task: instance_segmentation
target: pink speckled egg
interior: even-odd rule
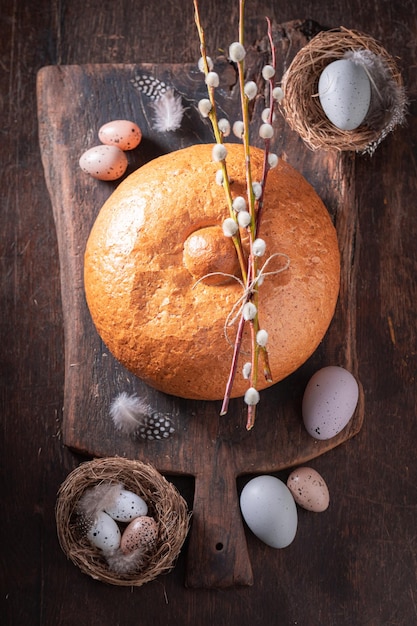
[[[125,554],[129,554],[136,550],[140,549],[146,552],[154,548],[157,540],[158,528],[157,524],[153,518],[148,516],[140,516],[131,521],[130,523],[123,532],[120,545],[121,551]]]
[[[291,472],[287,481],[287,485],[298,505],[305,509],[315,512],[323,512],[328,508],[330,500],[327,484],[320,474],[315,470],[309,467],[301,467]]]
[[[95,146],[83,153],[79,160],[79,165],[84,172],[99,180],[109,181],[116,180],[124,174],[128,165],[128,161],[124,152],[119,148],[113,145],[102,145],[100,146]]]
[[[100,127],[98,134],[99,139],[103,144],[110,145],[114,145],[124,151],[132,150],[138,146],[142,138],[142,133],[139,127],[135,123],[128,120],[113,120]]]

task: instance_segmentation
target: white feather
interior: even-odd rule
[[[77,512],[88,520],[94,520],[99,512],[113,507],[123,486],[121,483],[110,483],[102,482],[86,490],[81,497],[77,506]]]
[[[110,414],[116,429],[128,434],[133,434],[145,423],[148,416],[154,411],[146,402],[134,394],[130,395],[123,391],[113,400],[110,406]]]
[[[365,49],[346,52],[344,57],[363,67],[367,74],[371,84],[371,103],[364,122],[368,127],[380,132],[378,139],[369,145],[366,151],[372,154],[380,142],[393,130],[396,125],[404,123],[408,105],[408,101],[404,87],[396,82],[391,74],[390,68],[382,56]]]
[[[174,94],[173,90],[169,89],[155,101],[151,103],[151,105],[154,111],[154,122],[153,127],[158,132],[163,132],[174,131],[180,128],[184,112],[180,96]]]
[[[119,574],[128,574],[140,571],[144,566],[146,562],[146,552],[142,547],[130,553],[124,554],[120,549],[111,554],[106,556],[106,559],[111,570]]]

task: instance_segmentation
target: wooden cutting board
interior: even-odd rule
[[[238,476],[274,472],[304,463],[345,442],[360,430],[364,413],[363,392],[354,417],[344,431],[330,441],[317,441],[308,436],[301,422],[301,400],[307,380],[319,368],[326,365],[342,365],[357,376],[355,319],[357,266],[358,262],[357,231],[358,225],[354,183],[354,155],[309,151],[279,115],[274,150],[300,171],[313,185],[324,201],[336,225],[342,256],[341,290],[335,317],[323,342],[308,362],[290,377],[263,392],[255,427],[250,433],[245,430],[245,410],[242,400],[233,400],[226,417],[219,417],[220,402],[194,402],[167,396],[148,387],[123,368],[110,354],[95,331],[84,299],[83,278],[83,254],[88,234],[100,208],[117,184],[94,180],[79,170],[78,159],[86,149],[98,143],[97,132],[102,123],[116,119],[128,119],[137,122],[143,131],[143,141],[129,156],[129,172],[161,154],[196,143],[213,141],[209,125],[200,118],[196,104],[206,94],[201,73],[192,65],[131,65],[46,66],[38,74],[38,116],[41,153],[57,231],[60,261],[65,338],[65,380],[63,430],[64,443],[79,453],[89,456],[123,456],[151,463],[163,474],[194,476],[195,482],[192,525],[188,546],[187,585],[191,587],[224,587],[253,584],[253,577],[240,510],[236,480]],[[137,394],[158,410],[170,415],[176,433],[164,441],[135,441],[115,430],[108,413],[112,398],[124,391]],[[162,134],[153,130],[149,98],[134,87],[130,79],[150,74],[174,88],[182,97],[186,110],[181,131]],[[274,28],[278,62],[278,75],[282,74],[300,47],[306,43],[305,26],[301,21]],[[216,68],[222,77],[217,99],[220,113],[232,120],[239,118],[239,99],[234,68],[224,59],[218,59]],[[266,61],[260,45],[248,54],[248,78],[255,76]],[[252,117],[252,144],[258,145],[257,130],[264,103],[261,96],[256,102]]]

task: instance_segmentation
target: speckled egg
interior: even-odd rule
[[[99,180],[109,181],[116,180],[124,174],[128,165],[128,161],[125,153],[119,148],[113,145],[102,145],[100,146],[95,146],[83,153],[79,160],[79,165],[84,172]]]
[[[240,498],[240,505],[243,517],[250,530],[264,543],[274,548],[283,548],[291,544],[295,537],[298,523],[297,511],[294,499],[288,487],[280,480],[273,476],[263,475],[250,480],[243,489]]]
[[[318,86],[318,96],[324,112],[330,121],[341,130],[353,130],[360,126],[364,120],[369,109],[371,98],[371,84],[365,69],[360,65],[348,59],[339,59],[326,66],[320,76]]]
[[[121,488],[112,505],[105,508],[105,512],[118,522],[130,522],[135,518],[142,515],[147,515],[148,507],[145,501],[138,495],[125,489]]]
[[[296,503],[305,509],[315,512],[323,512],[328,508],[330,499],[327,484],[320,474],[312,468],[308,467],[300,467],[291,472],[287,480],[287,485],[293,496]]]
[[[337,366],[328,366],[317,371],[309,381],[304,392],[302,404],[302,413],[304,425],[309,434],[316,439],[326,440],[335,436],[345,428],[355,412],[359,397],[359,386],[353,375],[344,368]]]
[[[156,544],[158,532],[158,528],[157,524],[153,518],[148,516],[141,516],[131,521],[123,533],[120,546],[121,550],[124,554],[128,554],[138,549],[140,549],[146,552],[153,549]]]
[[[106,513],[103,511],[99,511],[93,524],[87,533],[87,537],[92,545],[103,551],[106,554],[111,553],[119,548],[121,540],[121,534],[117,523]]]
[[[103,125],[99,130],[98,135],[99,139],[103,144],[116,146],[124,151],[132,150],[140,144],[142,137],[142,133],[139,127],[135,123],[128,120],[113,120]]]

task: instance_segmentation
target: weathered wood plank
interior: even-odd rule
[[[59,243],[66,345],[66,369],[63,441],[76,451],[95,456],[123,455],[148,461],[164,473],[193,475],[196,481],[193,524],[189,548],[188,584],[192,586],[224,586],[253,583],[236,490],[236,476],[258,472],[272,472],[305,462],[341,444],[359,431],[364,415],[363,394],[354,418],[343,432],[334,439],[319,442],[309,437],[302,426],[300,408],[302,393],[309,376],[321,365],[338,364],[357,374],[355,323],[357,250],[355,246],[357,224],[352,156],[310,152],[279,118],[274,149],[301,171],[322,196],[336,224],[342,253],[342,283],[336,315],[323,343],[307,364],[292,376],[265,392],[256,426],[250,434],[245,431],[242,401],[234,401],[226,418],[218,418],[219,403],[198,403],[165,396],[147,387],[122,367],[103,345],[95,330],[85,303],[83,285],[83,252],[88,234],[99,209],[116,185],[88,179],[78,168],[78,155],[95,143],[97,130],[101,124],[111,119],[134,119],[144,131],[144,140],[131,157],[131,169],[161,153],[212,139],[208,124],[202,123],[195,104],[206,92],[201,76],[193,66],[86,65],[43,68],[38,78],[38,110],[41,148],[47,183],[51,196]],[[127,390],[148,398],[151,404],[170,413],[177,434],[166,442],[134,442],[116,433],[109,417],[109,403],[116,394]],[[147,72],[171,85],[181,94],[187,108],[181,132],[161,135],[153,132],[148,99],[133,88],[131,78]],[[234,120],[239,117],[239,100],[234,69],[220,58],[217,69],[220,73],[219,112]],[[282,69],[288,61],[288,41],[291,37],[291,55],[306,41],[298,23],[291,23],[276,33],[279,64]],[[265,60],[264,53],[254,50],[248,56],[248,79],[258,74]],[[264,101],[259,97],[252,113],[252,144],[258,143],[257,130]]]

